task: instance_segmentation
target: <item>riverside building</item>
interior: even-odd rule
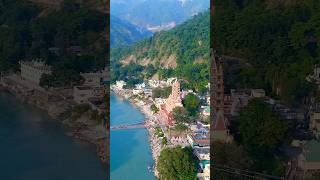
[[[101,98],[105,95],[105,87],[103,86],[104,78],[105,74],[104,71],[100,71],[102,72],[98,72],[82,73],[80,74],[84,79],[85,80],[82,86],[74,86],[73,91],[73,97],[75,102],[80,104],[85,103],[90,103],[90,99],[94,99]]]
[[[159,110],[160,115],[164,117],[165,121],[164,124],[170,126],[174,125],[175,122],[173,117],[172,114],[172,110],[176,107],[183,107],[181,98],[180,93],[180,83],[176,79],[172,84],[172,91],[168,98],[165,101],[165,103],[160,105],[160,112]]]
[[[52,73],[51,68],[51,66],[45,64],[45,62],[40,59],[34,59],[36,60],[28,61],[20,61],[21,77],[24,80],[26,80],[35,84],[39,85],[40,81],[41,78],[43,74],[50,74]]]

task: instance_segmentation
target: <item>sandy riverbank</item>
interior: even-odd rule
[[[112,89],[112,92],[116,94],[116,95],[129,101],[140,110],[140,112],[144,114],[145,118],[145,123],[147,131],[148,131],[149,141],[152,153],[152,157],[154,161],[153,171],[155,176],[158,177],[157,164],[157,160],[160,154],[161,150],[161,139],[157,137],[155,132],[155,128],[157,125],[157,116],[153,114],[153,113],[150,109],[150,104],[145,104],[133,99],[130,99],[130,94],[125,91],[115,90],[117,89]]]

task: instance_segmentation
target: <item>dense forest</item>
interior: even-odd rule
[[[280,98],[291,105],[296,105],[302,103],[310,95],[314,92],[315,87],[305,80],[306,76],[311,73],[315,65],[320,63],[320,51],[319,47],[320,31],[320,0],[314,0],[301,1],[289,0],[282,1],[270,0],[255,0],[251,1],[243,0],[220,0],[215,2],[215,14],[213,18],[213,44],[218,53],[222,55],[236,57],[245,60],[243,68],[233,68],[229,66],[225,68],[237,76],[230,75],[226,81],[228,88],[262,88],[266,89],[269,95]]]
[[[113,48],[111,51],[111,81],[122,79],[128,80],[137,79],[141,81],[146,78],[151,78],[155,73],[160,78],[175,76],[182,78],[187,81],[186,85],[191,88],[197,91],[203,91],[209,80],[209,65],[210,51],[209,47],[210,41],[209,35],[210,15],[208,11],[195,16],[177,27],[167,31],[163,31],[156,33],[152,37],[139,42],[127,47],[121,48]]]
[[[53,66],[53,73],[51,80],[59,81],[51,84],[55,85],[68,85],[79,81],[79,72],[91,71],[104,68],[107,55],[107,50],[104,31],[107,23],[104,13],[83,5],[81,6],[73,0],[64,0],[59,9],[40,6],[27,1],[19,0],[2,1],[0,8],[0,71],[14,71],[18,70],[18,61],[23,60],[30,60],[36,58],[42,58],[49,64]]]

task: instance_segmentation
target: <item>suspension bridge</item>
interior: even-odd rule
[[[120,125],[112,126],[111,125],[110,130],[117,130],[132,129],[138,129],[145,128],[145,124],[146,126],[145,122],[139,122],[141,123],[128,124]]]

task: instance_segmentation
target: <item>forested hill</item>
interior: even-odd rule
[[[140,28],[126,21],[116,17],[112,15],[110,15],[110,46],[113,47],[119,47],[132,44],[133,43],[143,39],[147,37],[149,37],[153,34],[150,31]]]
[[[111,58],[113,74],[113,79],[122,79],[126,78],[123,72],[124,67],[134,63],[143,66],[152,66],[156,69],[161,69],[152,73],[157,73],[160,77],[177,76],[183,77],[185,79],[190,83],[193,88],[200,89],[208,82],[209,76],[209,62],[210,50],[209,41],[210,39],[209,34],[210,16],[209,11],[207,11],[193,17],[193,18],[178,26],[168,31],[163,31],[156,33],[152,37],[139,42],[131,46],[111,50]],[[123,66],[119,66],[120,63]]]
[[[226,81],[230,88],[265,88],[269,94],[280,98],[290,104],[300,104],[315,89],[312,85],[306,82],[306,77],[312,70],[315,64],[320,64],[320,50],[319,46],[320,38],[320,0],[299,1],[293,0],[286,0],[282,1],[272,0],[239,1],[235,0],[220,0],[215,2],[215,13],[213,21],[213,32],[215,49],[221,54],[241,58],[247,60],[243,63],[249,66],[229,74],[236,74],[236,77],[232,77]]]
[[[52,78],[57,82],[54,82],[55,86],[66,86],[74,83],[80,79],[79,72],[93,71],[104,68],[106,63],[107,51],[105,32],[107,20],[104,13],[85,6],[80,6],[72,0],[66,0],[62,2],[60,10],[48,10],[37,4],[22,0],[9,0],[3,2],[0,6],[0,71],[16,71],[20,68],[18,62],[21,60],[29,60],[37,58],[41,58],[54,67]]]

